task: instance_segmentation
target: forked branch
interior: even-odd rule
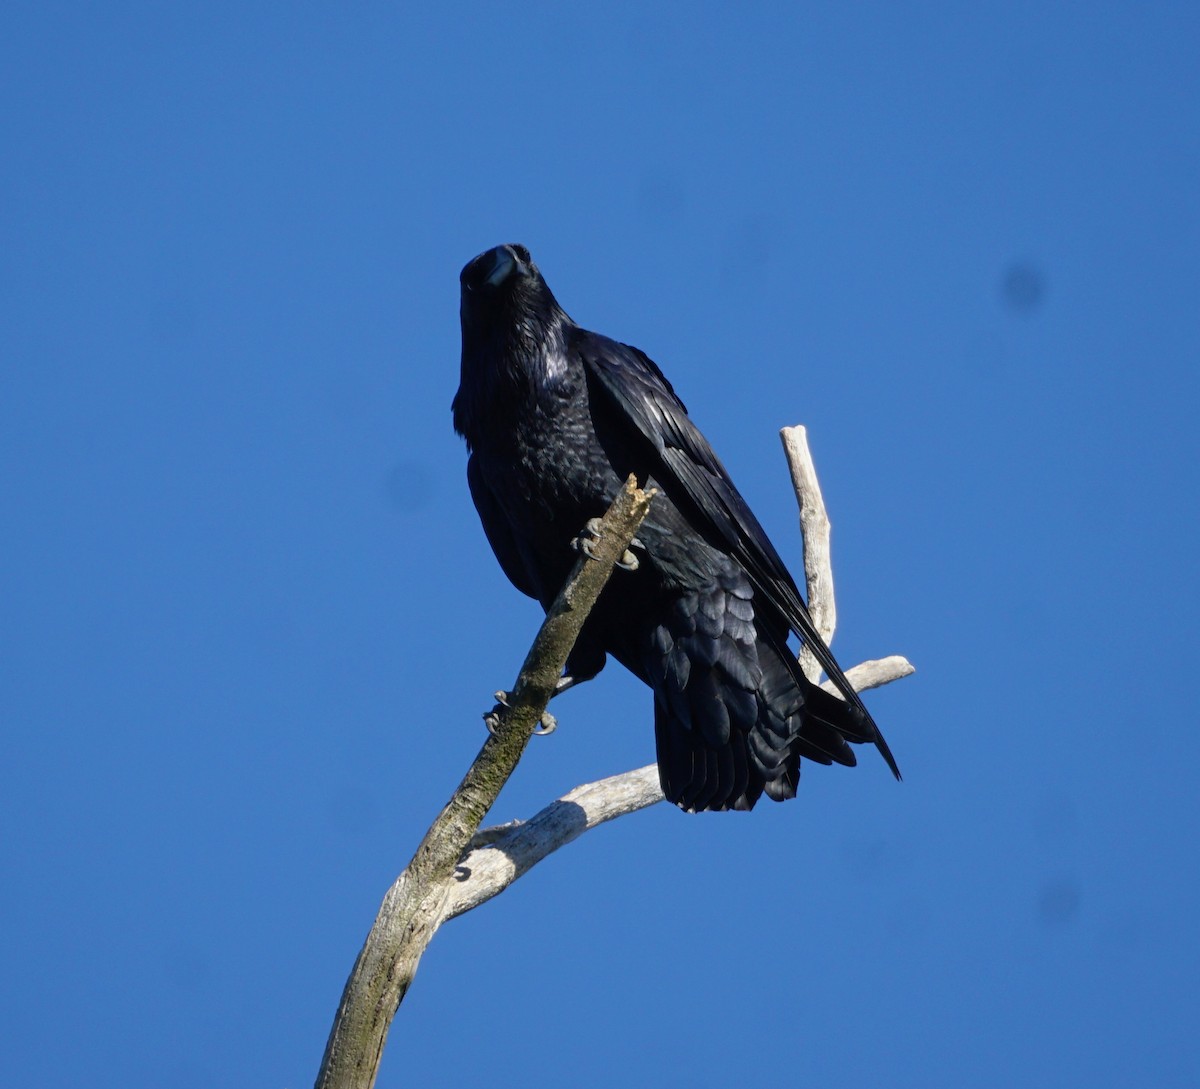
[[[650,498],[631,478],[604,518],[603,533],[595,544],[596,563],[582,557],[541,627],[497,727],[410,862],[388,893],[347,983],[316,1083],[317,1089],[368,1089],[373,1085],[390,1023],[414,976],[421,954],[440,924],[494,897],[544,858],[597,825],[664,800],[655,764],[575,788],[528,820],[478,831],[480,823],[517,763],[548,702],[584,620],[648,510]],[[808,604],[818,631],[829,643],[836,621],[829,543],[829,524],[803,426],[781,431],[801,515]],[[886,684],[915,671],[904,657],[892,656],[862,663],[845,672],[858,691]],[[817,680],[817,666],[801,657],[807,674]]]

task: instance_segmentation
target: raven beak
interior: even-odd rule
[[[492,287],[497,287],[502,283],[515,271],[524,271],[523,265],[510,246],[505,245],[497,248],[494,252],[495,256],[495,262],[491,270],[485,278],[485,282]]]

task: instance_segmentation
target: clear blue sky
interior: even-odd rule
[[[0,844],[0,1082],[16,1086],[300,1087],[311,1083],[344,980],[384,891],[480,745],[491,691],[512,682],[539,615],[500,575],[471,508],[449,410],[458,370],[457,271],[470,256],[501,241],[525,242],[573,317],[646,350],[667,372],[787,558],[799,562],[794,509],[776,429],[806,423],[834,522],[842,662],[904,652],[920,673],[869,700],[907,776],[898,786],[870,753],[856,772],[808,767],[798,801],[744,815],[688,817],[664,806],[593,833],[436,938],[394,1027],[379,1085],[653,1087],[765,1084],[841,1087],[1193,1086],[1200,1082],[1196,668],[1197,415],[1200,399],[1200,20],[1195,4],[747,5],[449,5],[165,5],[12,3],[0,22]],[[532,748],[492,816],[524,817],[572,786],[652,759],[650,694],[615,666],[557,706],[562,728]]]

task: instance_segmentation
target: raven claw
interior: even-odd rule
[[[636,549],[641,550],[645,549],[644,544],[636,536],[630,540],[630,547],[623,554],[621,558],[617,561],[616,566],[629,571],[636,571],[640,565],[639,560],[632,550]]]
[[[573,548],[581,552],[589,559],[596,559],[593,542],[602,536],[602,518],[593,518],[588,520],[581,534],[571,542]],[[636,571],[639,566],[639,559],[632,553],[631,548],[644,548],[642,542],[635,537],[630,541],[630,549],[626,549],[620,558],[616,561],[615,566],[630,571]]]
[[[572,548],[583,553],[588,559],[597,559],[593,547],[593,541],[599,539],[602,535],[602,519],[595,517],[588,520],[583,530],[571,543]]]
[[[493,694],[498,705],[482,716],[490,736],[496,737],[501,711],[510,707],[509,698],[509,693],[503,690],[498,690]],[[533,735],[542,736],[552,733],[557,727],[557,719],[546,710],[541,716],[539,725],[534,728]]]

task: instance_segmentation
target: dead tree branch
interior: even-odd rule
[[[664,800],[655,764],[575,788],[529,819],[478,831],[480,823],[517,763],[548,702],[584,620],[648,510],[650,495],[637,489],[632,478],[604,518],[604,533],[595,547],[598,563],[580,560],[538,634],[497,727],[404,872],[390,888],[345,989],[316,1084],[317,1089],[368,1089],[373,1085],[389,1025],[414,976],[421,954],[441,923],[488,901],[542,860],[595,826]],[[837,622],[829,547],[830,525],[802,426],[781,431],[800,510],[808,604],[818,632],[829,642]],[[895,655],[862,663],[845,672],[857,691],[881,686],[915,672],[908,660]],[[816,680],[820,669],[801,655],[806,674]]]
[[[827,645],[831,644],[836,627],[836,606],[831,561],[831,526],[807,441],[806,430],[802,425],[781,429],[780,436],[788,463],[799,508],[808,609],[815,628]],[[805,675],[814,682],[820,679],[821,668],[809,647],[801,648],[800,662]]]

